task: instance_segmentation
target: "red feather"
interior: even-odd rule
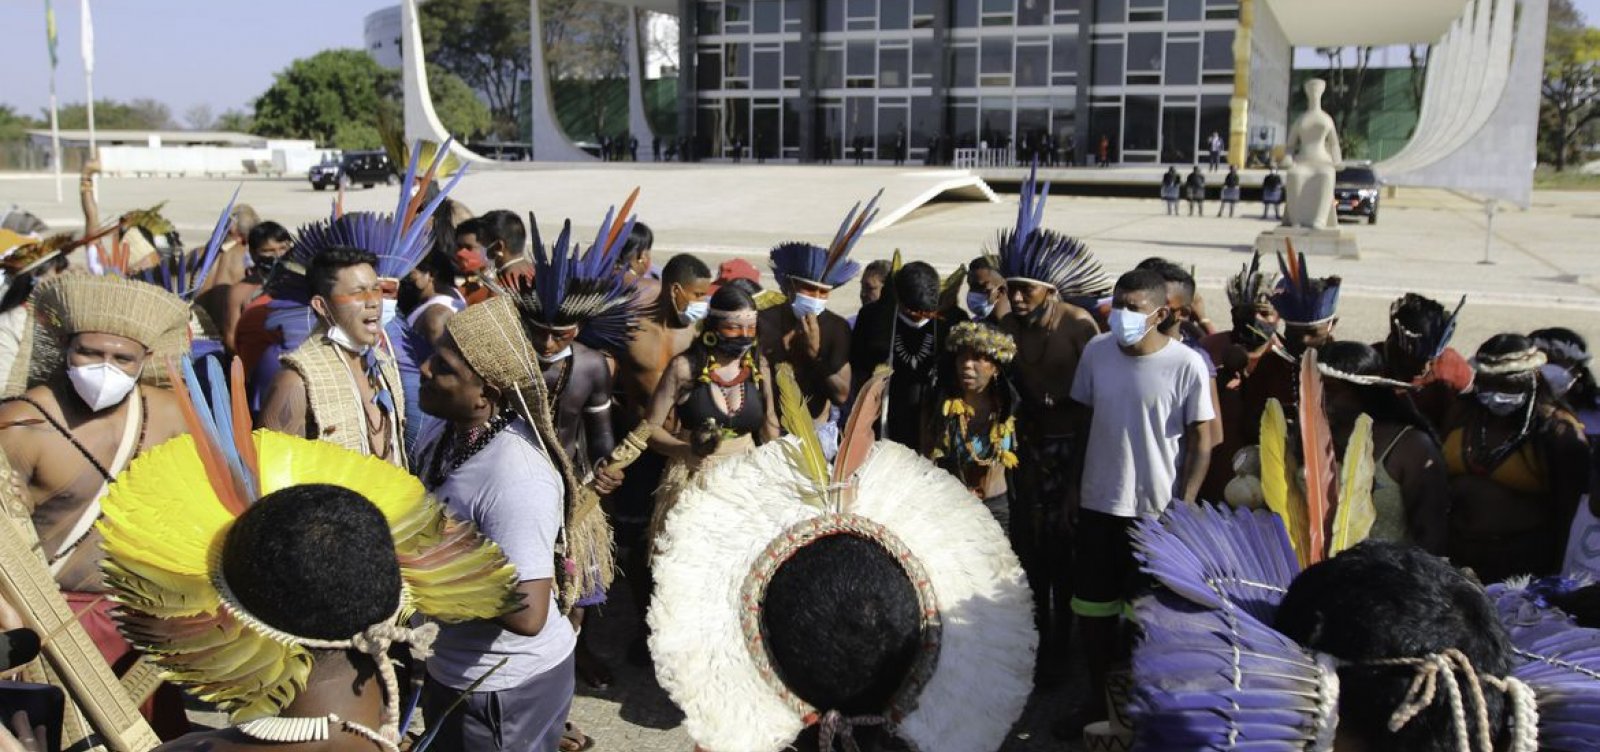
[[[890,375],[886,372],[871,378],[860,387],[853,409],[842,435],[834,463],[832,479],[834,483],[841,483],[849,479],[865,461],[876,438],[873,426],[879,415]]]
[[[1308,537],[1308,561],[1313,564],[1325,558],[1327,533],[1338,497],[1338,480],[1339,472],[1333,437],[1324,410],[1323,384],[1317,366],[1317,355],[1315,349],[1308,349],[1302,357],[1299,384],[1299,418],[1305,477]]]
[[[626,200],[621,209],[613,218],[613,222],[608,234],[605,245],[601,250],[612,247],[625,223],[640,192],[640,187],[635,187]]]
[[[231,362],[230,385],[231,405],[233,429],[234,434],[231,438],[247,473],[250,478],[260,479],[259,461],[252,438],[250,413],[248,405],[244,370],[241,359],[235,357]]]
[[[225,509],[237,516],[246,510],[248,503],[237,486],[227,462],[220,449],[212,443],[206,425],[198,413],[183,376],[169,359],[166,366],[186,426],[194,441],[197,453],[205,470],[207,480]]]
[[[824,276],[831,271],[844,254],[846,248],[850,246],[851,240],[861,232],[862,228],[868,217],[868,212],[863,208],[860,213],[851,224],[849,229],[840,238],[838,243],[834,248],[830,248],[824,267]]]
[[[1299,288],[1302,275],[1300,260],[1293,247],[1292,240],[1285,238],[1285,242],[1287,249],[1287,268],[1288,274],[1293,286],[1297,289]]]

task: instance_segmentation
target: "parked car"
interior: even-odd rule
[[[1341,217],[1347,216],[1366,217],[1369,225],[1378,222],[1381,182],[1375,172],[1369,164],[1351,164],[1337,172],[1334,193],[1337,214]]]
[[[398,182],[394,168],[385,151],[352,151],[344,153],[337,161],[324,162],[310,169],[308,176],[312,188],[319,191],[331,186],[350,188],[357,183],[368,189],[379,183],[390,184]]]

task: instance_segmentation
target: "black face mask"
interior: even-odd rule
[[[741,356],[754,345],[755,337],[726,337],[719,335],[715,335],[715,342],[711,347],[712,351],[719,355],[726,356]]]

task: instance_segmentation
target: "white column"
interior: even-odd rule
[[[644,78],[643,57],[639,37],[639,26],[641,19],[641,11],[630,7],[627,11],[629,18],[627,44],[629,122],[629,130],[632,136],[638,140],[640,161],[645,161],[651,157],[651,141],[654,132],[650,127],[644,104],[642,90]]]
[[[539,161],[589,161],[595,159],[571,142],[560,126],[555,113],[543,48],[541,15],[539,9],[539,0],[529,0],[531,18],[530,23],[531,35],[531,111],[533,158]]]
[[[404,132],[408,150],[418,139],[442,145],[450,136],[434,110],[426,74],[425,61],[415,0],[401,0],[401,43],[403,87]],[[488,161],[457,142],[452,144],[451,153],[461,161],[481,163]]]

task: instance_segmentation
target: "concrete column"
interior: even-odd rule
[[[530,49],[531,55],[531,140],[534,161],[591,161],[595,159],[571,142],[561,128],[554,109],[551,86],[548,77],[542,38],[542,23],[538,0],[529,0],[531,39]]]
[[[646,112],[642,90],[644,78],[643,52],[639,39],[640,10],[629,7],[627,11],[629,20],[628,27],[628,47],[627,52],[628,78],[629,128],[631,136],[638,140],[639,146],[640,161],[647,161],[651,155],[651,141],[653,134]]]
[[[697,56],[698,15],[696,0],[679,0],[679,20],[678,137],[688,150],[694,150],[697,139]],[[690,156],[680,149],[679,159],[687,161]]]
[[[416,0],[401,0],[401,31],[403,91],[403,128],[408,147],[420,140],[443,144],[450,136],[434,110],[426,75],[425,62],[416,5]],[[489,161],[467,149],[459,143],[453,143],[451,153],[464,162],[484,162]]]
[[[813,2],[803,4],[800,37],[800,47],[806,57],[806,64],[801,68],[800,93],[795,105],[798,109],[800,134],[799,145],[800,150],[798,162],[809,163],[818,161],[820,147],[816,66],[820,50],[818,31],[820,14],[819,3]]]

